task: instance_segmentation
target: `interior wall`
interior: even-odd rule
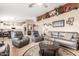
[[[75,10],[73,10],[69,12],[64,13],[60,15],[49,18],[45,19],[41,21],[38,21],[37,24],[39,25],[39,29],[40,33],[43,33],[49,31],[61,31],[74,32],[79,32],[79,9]],[[63,27],[55,27],[49,26],[47,27],[42,24],[46,23],[50,23],[54,21],[58,21],[59,20],[65,20],[65,26]],[[68,24],[66,24],[66,20],[67,21],[69,17],[74,17],[74,21],[72,26]]]
[[[23,19],[16,20],[16,19],[11,21],[9,20],[4,20],[2,19],[4,23],[8,24],[9,25],[5,25],[2,23],[0,23],[0,29],[11,30],[12,27],[15,27],[17,31],[18,30],[24,30],[24,24],[27,28],[27,25],[25,24],[29,23],[27,21],[28,19],[32,20],[33,24],[35,22],[36,22],[36,18],[34,17],[29,17],[31,18],[27,18],[22,20]],[[21,22],[22,22],[25,21],[27,23],[21,24]],[[13,24],[14,24],[14,25],[13,26]],[[34,21],[34,22],[33,22],[33,21]]]

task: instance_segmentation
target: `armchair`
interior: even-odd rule
[[[28,37],[24,37],[22,32],[20,31],[15,31],[11,33],[12,40],[12,44],[16,47],[20,48],[28,44],[29,44],[30,39]]]
[[[43,41],[44,39],[42,35],[40,35],[38,31],[33,31],[33,41],[36,42]]]

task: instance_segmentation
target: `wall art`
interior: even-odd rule
[[[42,25],[47,26],[51,26],[53,24],[49,23],[45,23]]]
[[[66,24],[73,25],[74,21],[74,17],[69,17],[67,21],[66,20]]]
[[[58,20],[60,21],[56,21],[52,22],[52,26],[55,27],[64,27],[65,25],[65,20]]]

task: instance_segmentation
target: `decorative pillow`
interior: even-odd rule
[[[6,45],[4,45],[0,47],[0,53],[5,51]]]

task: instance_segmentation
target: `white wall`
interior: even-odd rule
[[[46,19],[43,20],[36,23],[38,24],[40,29],[38,30],[41,32],[48,31],[46,30],[56,31],[61,31],[74,32],[79,32],[79,9],[71,11],[70,12],[64,13],[60,15],[56,16]],[[64,18],[65,22],[65,26],[63,27],[59,27],[53,28],[52,26],[48,27],[46,27],[42,24],[46,23],[50,23],[57,20],[63,20]],[[73,26],[71,26],[67,24],[66,25],[66,21],[67,21],[69,17],[74,17],[74,22]],[[46,29],[46,28],[47,28],[48,29]]]

